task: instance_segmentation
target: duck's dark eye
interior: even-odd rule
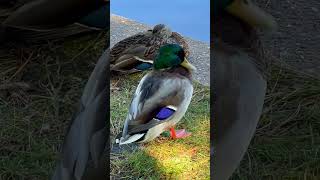
[[[175,110],[172,109],[168,107],[165,107],[161,109],[160,110],[156,116],[155,118],[159,120],[163,120],[167,119],[174,114]]]
[[[182,60],[180,61],[184,61],[185,55],[184,51],[182,48],[179,52],[178,50],[178,55],[177,53],[178,57]]]

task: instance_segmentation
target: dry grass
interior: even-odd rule
[[[274,64],[271,69],[272,71],[270,79],[268,81],[268,91],[265,102],[264,111],[254,138],[245,157],[237,171],[234,175],[233,179],[303,179],[320,179],[320,120],[320,80],[302,73],[292,70],[285,66],[279,66]]]
[[[59,148],[64,136],[66,127],[67,127],[75,110],[75,106],[82,92],[84,86],[100,55],[105,44],[104,38],[102,38],[104,33],[99,34],[93,34],[77,38],[71,38],[67,39],[63,42],[49,42],[46,44],[29,46],[20,44],[10,44],[1,50],[0,55],[0,162],[0,179],[48,179],[52,173]]]

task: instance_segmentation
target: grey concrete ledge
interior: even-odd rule
[[[210,82],[210,45],[204,42],[194,40],[188,37],[185,37],[190,47],[190,56],[188,60],[198,69],[194,76],[195,80],[199,81],[203,85],[209,86]],[[118,15],[112,14],[110,23],[111,27],[110,38],[110,42],[111,48],[116,43],[125,38],[131,36],[135,34],[152,28],[151,26],[134,21]],[[176,31],[173,28],[172,31]]]

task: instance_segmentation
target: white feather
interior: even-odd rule
[[[177,107],[170,105],[168,105],[167,108],[169,108],[175,111],[177,110]]]
[[[134,58],[140,61],[148,63],[153,64],[153,60],[146,60],[142,59],[137,56],[134,56]]]
[[[125,141],[123,141],[123,137],[121,137],[119,144],[119,145],[128,144],[136,141],[141,138],[144,134],[135,134],[131,136]]]
[[[148,74],[141,79],[141,80],[134,94],[134,97],[129,108],[129,112],[125,121],[123,130],[122,135],[122,137],[126,137],[127,135],[127,131],[129,122],[134,119],[135,119],[137,115],[140,110],[141,106],[139,106],[140,97],[141,93],[141,89],[142,85],[146,78],[147,78]]]

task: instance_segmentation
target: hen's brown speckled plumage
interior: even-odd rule
[[[189,47],[187,43],[183,37],[179,33],[175,32],[171,32],[168,26],[161,24],[157,24],[152,30],[148,30],[144,32],[139,33],[129,37],[115,44],[112,48],[110,53],[111,57],[110,61],[111,65],[111,71],[116,71],[131,74],[129,73],[139,72],[139,70],[133,68],[141,61],[135,57],[152,62],[156,55],[157,50],[163,45],[175,43],[181,45],[186,53],[187,58],[189,54]]]

